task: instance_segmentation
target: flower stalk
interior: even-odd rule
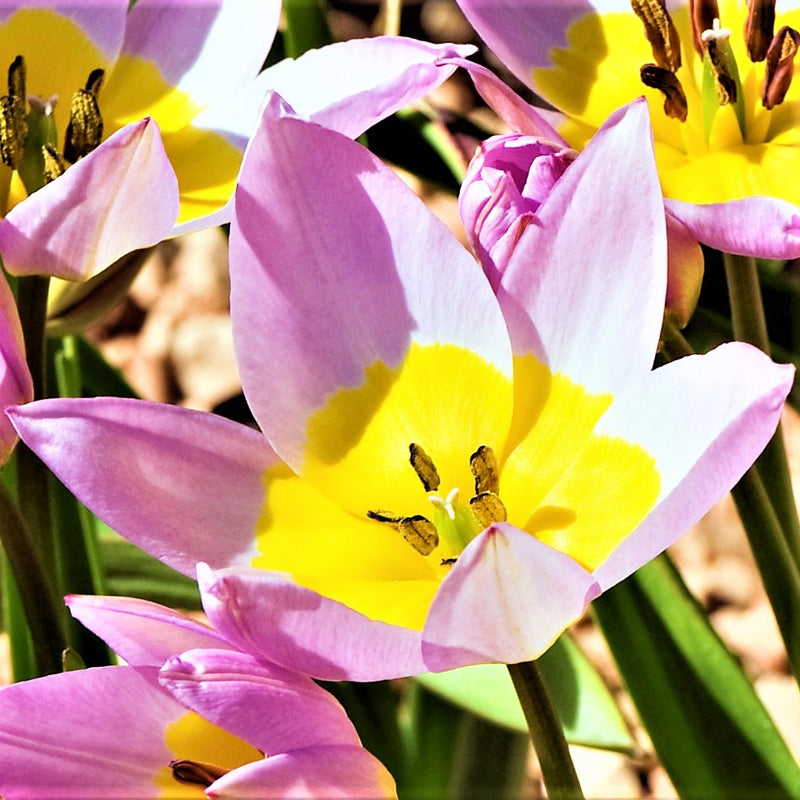
[[[548,797],[552,800],[582,800],[584,796],[571,758],[562,726],[535,661],[507,665],[528,725],[532,743],[538,757]]]

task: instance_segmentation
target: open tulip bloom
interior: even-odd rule
[[[45,400],[8,411],[21,437],[89,507],[125,537],[190,575],[200,560],[211,566],[200,575],[211,619],[224,622],[237,646],[320,678],[368,680],[483,662],[515,663],[539,656],[594,598],[666,548],[738,480],[773,433],[794,371],[737,342],[651,370],[664,310],[667,265],[664,208],[652,151],[646,104],[639,101],[614,114],[555,184],[521,234],[494,293],[478,263],[388,168],[355,142],[296,116],[273,95],[245,157],[236,196],[230,244],[233,324],[243,386],[262,433],[205,413],[123,399]]]
[[[255,126],[265,90],[275,87],[306,115],[355,137],[377,121],[429,92],[450,75],[456,66],[440,64],[442,59],[471,53],[475,48],[427,44],[395,36],[339,43],[279,63],[259,74],[278,25],[281,0],[194,0],[177,4],[140,0],[129,10],[129,0],[108,0],[92,4],[46,0],[42,2],[5,2],[0,10],[0,68],[8,71],[8,94],[0,98],[0,206],[0,248],[5,268],[15,274],[44,274],[72,280],[86,280],[134,249],[153,245],[169,235],[229,220],[231,197],[246,141]]]
[[[0,689],[0,793],[9,800],[52,797],[107,798],[238,797],[272,798],[396,797],[393,779],[383,766],[361,746],[354,727],[337,701],[308,678],[237,650],[225,637],[224,629],[216,630],[154,603],[129,598],[71,597],[67,601],[74,616],[105,639],[129,665],[64,672]]]
[[[797,82],[792,80],[794,54],[800,41],[800,9],[797,2],[770,2],[735,0],[694,3],[678,0],[672,2],[527,0],[498,4],[490,0],[458,0],[460,7],[482,38],[520,79],[559,110],[558,131],[572,147],[582,148],[613,110],[643,94],[647,99],[661,184],[668,210],[687,225],[700,241],[722,251],[765,258],[794,258],[800,255],[800,195],[796,182],[788,178],[800,168]],[[735,99],[722,99],[721,85],[733,82]]]

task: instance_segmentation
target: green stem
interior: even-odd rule
[[[59,609],[38,552],[33,546],[24,521],[6,488],[0,484],[0,538],[13,573],[33,642],[35,656],[40,675],[61,671],[61,654],[66,646]]]
[[[723,254],[730,302],[734,337],[738,340],[752,344],[769,355],[770,347],[756,263],[753,258]],[[775,433],[756,463],[766,490],[782,529],[782,536],[795,563],[800,569],[800,526],[781,426],[779,424]]]
[[[529,729],[531,740],[538,757],[548,797],[552,800],[582,800],[583,796],[560,721],[547,691],[536,663],[532,661],[508,665],[508,669],[521,704]]]

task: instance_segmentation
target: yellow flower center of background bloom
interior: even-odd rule
[[[436,590],[467,543],[486,526],[465,500],[489,492],[491,517],[496,522],[507,509],[508,521],[594,570],[655,505],[661,481],[653,458],[635,443],[592,432],[611,402],[610,396],[591,394],[562,375],[554,375],[532,356],[516,360],[514,383],[473,352],[451,345],[411,346],[403,364],[394,370],[379,362],[367,368],[362,386],[339,390],[309,419],[307,455],[301,478],[283,464],[268,470],[265,479],[265,499],[256,530],[257,555],[252,566],[289,573],[300,584],[345,603],[372,618],[421,630]],[[439,537],[431,547],[430,528],[406,531],[398,521],[424,518]],[[488,445],[497,461],[497,479],[484,477],[493,471],[483,445]],[[437,480],[430,479],[429,462],[414,453],[419,446],[436,471]]]
[[[682,63],[675,73],[685,93],[688,112],[685,123],[664,113],[664,96],[659,90],[645,87],[640,80],[640,68],[654,59],[641,22],[633,12],[592,13],[575,20],[566,31],[567,48],[553,48],[549,54],[553,67],[534,69],[533,79],[542,96],[571,117],[560,129],[566,140],[576,148],[585,145],[600,125],[617,107],[644,94],[650,108],[660,179],[666,196],[691,202],[718,202],[764,193],[800,204],[800,184],[787,177],[800,170],[800,123],[800,89],[794,80],[783,102],[768,111],[760,102],[766,64],[750,62],[743,33],[747,10],[744,0],[719,0],[719,23],[731,31],[730,47],[738,67],[743,95],[744,134],[739,124],[733,104],[719,107],[710,122],[703,114],[703,61],[693,46],[693,32],[686,3],[669,13],[680,38]],[[779,10],[778,25],[800,26],[800,10]]]
[[[225,771],[262,759],[264,755],[256,748],[197,714],[190,711],[168,726],[164,738],[166,747],[174,757],[168,761],[180,761],[185,760],[216,766]],[[159,769],[154,782],[159,791],[159,798],[206,798],[202,785],[194,785],[176,780],[168,763]]]

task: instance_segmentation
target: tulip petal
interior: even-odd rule
[[[652,372],[646,379],[635,383],[621,396],[598,425],[598,432],[621,436],[640,445],[655,457],[661,480],[660,496],[654,510],[594,573],[605,590],[665,549],[732,487],[759,454],[775,430],[786,395],[790,389],[795,369],[788,365],[776,365],[756,349],[741,343],[722,345],[706,355],[683,358]]]
[[[504,273],[497,295],[509,326],[516,355],[531,352],[554,373],[562,372],[591,392],[615,392],[632,378],[650,371],[660,332],[666,288],[666,239],[663,202],[653,161],[646,106],[639,100],[615,113],[565,172],[539,209],[536,225],[529,225],[521,236]]]
[[[372,620],[344,605],[290,582],[287,576],[262,570],[231,569],[213,572],[201,566],[197,570],[204,608],[212,624],[226,639],[247,652],[253,653],[289,669],[320,679],[370,681],[415,674],[426,671],[421,657],[419,632]]]
[[[102,667],[59,674],[9,686],[0,691],[0,791],[5,798],[153,798],[160,795],[155,779],[160,769],[167,767],[172,756],[164,741],[164,730],[187,712],[159,686],[157,668]]]
[[[254,549],[253,534],[264,494],[263,475],[276,460],[260,433],[211,414],[142,401],[111,398],[46,400],[8,410],[20,436],[78,497],[118,533],[176,569],[193,576],[198,559],[217,566],[248,562]]]
[[[55,181],[48,184],[11,210],[0,222],[0,250],[5,268],[15,275],[42,274],[73,280],[86,280],[133,250],[153,245],[165,237],[174,224],[178,211],[177,185],[174,173],[164,151],[157,126],[150,120],[146,119],[119,130]]]
[[[542,654],[566,627],[578,619],[600,590],[592,575],[569,557],[543,544],[530,535],[508,524],[495,524],[479,535],[463,552],[442,584],[432,604],[423,633],[423,658],[430,671],[441,671],[467,665],[487,662],[516,663],[533,659]]]
[[[394,780],[382,764],[364,748],[351,746],[310,747],[309,748],[281,754],[244,766],[225,775],[210,786],[206,793],[213,798],[279,798],[302,800],[313,798],[396,798]]]
[[[71,595],[64,599],[73,616],[107,643],[112,650],[133,666],[160,666],[169,658],[177,653],[196,648],[224,648],[228,646],[224,639],[209,627],[182,613],[148,601],[132,598]]]
[[[27,365],[22,331],[14,297],[8,284],[4,277],[0,276],[0,407],[30,402],[33,398],[33,388],[31,375]],[[10,454],[17,440],[16,432],[5,414],[0,414],[0,464],[4,463]]]
[[[261,0],[255,4],[250,0],[186,0],[178,4],[165,3],[161,0],[137,0],[128,15],[122,54],[155,64],[161,77],[171,86],[189,94],[198,105],[209,103],[257,75],[267,55],[279,21],[281,0]],[[131,88],[121,84],[117,87],[123,91]]]
[[[308,677],[256,659],[250,655],[224,650],[199,650],[185,652],[169,659],[160,670],[160,681],[183,705],[252,744],[270,756],[291,750],[321,745],[360,745],[358,735],[340,704]]]
[[[338,134],[285,115],[287,110],[273,97],[246,154],[236,198],[236,213],[231,232],[231,299],[235,341],[243,384],[255,415],[275,450],[299,473],[306,458],[309,419],[335,392],[366,386],[372,378],[382,385],[391,383],[414,345],[432,357],[434,347],[451,345],[487,374],[452,376],[463,385],[448,387],[450,405],[471,404],[471,419],[492,428],[491,441],[497,441],[508,421],[494,419],[510,412],[510,397],[490,405],[512,368],[505,323],[493,295],[477,264],[407,188],[368,151]],[[416,409],[437,408],[445,396],[435,383],[421,381],[414,385]],[[416,481],[407,464],[408,438],[395,453],[393,470]],[[361,427],[386,398],[385,391],[365,399],[373,405],[361,415]],[[344,436],[356,435],[350,423],[334,420],[325,429],[347,426]],[[269,342],[269,358],[251,342]],[[482,439],[463,445],[474,448]]]
[[[307,52],[295,60],[287,59],[267,69],[260,77],[265,88],[272,88],[286,100],[298,114],[352,138],[357,137],[376,122],[424,96],[445,81],[457,68],[451,59],[471,55],[476,49],[471,45],[431,44],[408,38],[383,36],[342,42]]]
[[[746,256],[780,259],[792,259],[800,256],[800,208],[788,202],[773,197],[755,196],[729,202],[699,205],[668,199],[664,200],[667,211],[680,221],[700,242],[720,251]]]

